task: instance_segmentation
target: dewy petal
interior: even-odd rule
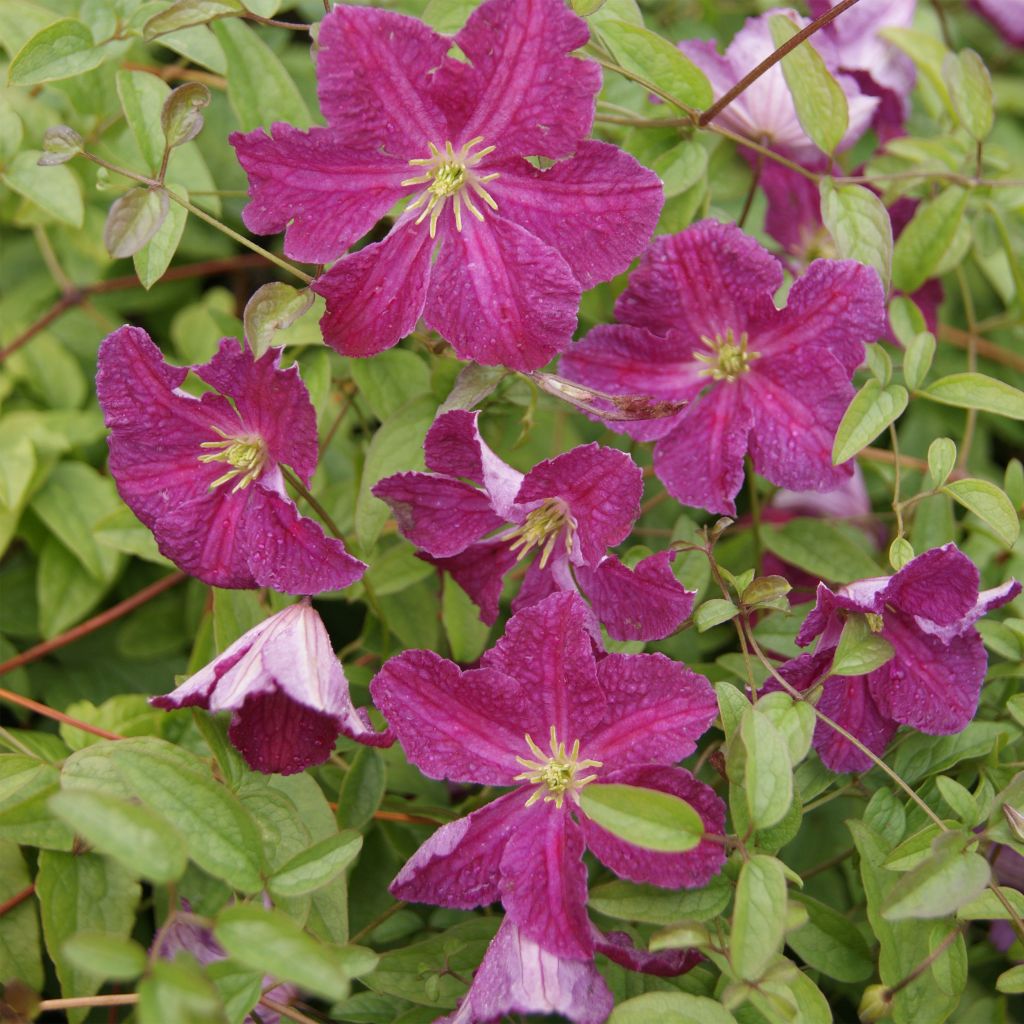
[[[590,924],[586,911],[587,887],[586,869],[583,863],[584,840],[581,828],[572,819],[568,806],[557,807],[554,802],[542,800],[523,810],[501,858],[501,897],[508,916],[525,935],[556,956],[578,958],[592,957],[594,948]],[[527,795],[520,789],[518,798],[525,802]]]
[[[560,1014],[576,1024],[603,1024],[613,1008],[613,995],[594,965],[592,957],[581,959],[559,957],[528,937],[507,916],[486,953],[470,989],[457,1011],[436,1024],[475,1024],[503,1019],[510,1014]]]
[[[667,888],[700,888],[721,871],[726,861],[726,852],[723,844],[704,838],[692,849],[683,853],[665,853],[652,851],[620,839],[585,817],[581,816],[587,847],[599,860],[622,878],[639,883],[648,883]],[[723,836],[725,828],[725,805],[710,787],[698,781],[686,770],[674,767],[638,766],[603,774],[600,782],[648,788],[673,795],[687,801],[701,817],[706,834]]]
[[[457,555],[444,558],[437,558],[421,554],[420,557],[450,574],[453,579],[480,609],[480,619],[491,626],[497,619],[505,574],[515,566],[517,559],[515,552],[511,551],[508,540],[492,539],[473,544]]]
[[[466,816],[444,825],[429,838],[406,863],[388,889],[397,899],[463,909],[470,909],[499,901],[499,865],[509,836],[518,827],[525,800],[520,790],[503,796]]]
[[[595,950],[614,962],[630,970],[663,977],[674,977],[687,972],[703,960],[702,954],[693,949],[678,949],[664,950],[654,953],[638,948],[627,933],[619,931],[602,933],[595,928]]]
[[[1024,7],[1019,0],[970,0],[970,6],[979,12],[995,26],[1006,42],[1015,47],[1024,47]]]
[[[1021,593],[1021,583],[1012,579],[999,586],[983,591],[979,594],[974,605],[960,620],[949,626],[939,626],[930,620],[915,617],[916,624],[925,632],[936,636],[948,643],[954,638],[967,632],[980,617],[1012,600]]]
[[[723,515],[735,515],[734,499],[744,479],[743,457],[746,452],[752,419],[742,400],[742,390],[729,381],[715,383],[709,392],[699,398],[679,415],[672,433],[658,441],[654,453],[655,472],[671,494],[682,503]]]
[[[322,112],[340,143],[365,153],[382,152],[405,160],[426,157],[428,140],[442,145],[447,135],[445,118],[429,95],[430,73],[441,64],[453,41],[436,33],[419,19],[381,10],[345,4],[337,6],[321,21],[316,45],[318,92]]]
[[[649,241],[663,204],[663,189],[657,176],[622,150],[605,142],[587,141],[580,144],[573,156],[541,172],[525,160],[501,162],[500,176],[489,188],[502,216],[518,224],[560,252],[585,289],[624,272]]]
[[[403,536],[432,556],[447,557],[458,554],[492,530],[504,525],[505,520],[493,511],[489,498],[483,491],[454,478],[430,473],[408,472],[392,475],[378,482],[371,490],[374,495],[387,503]]]
[[[482,222],[465,216],[461,231],[450,230],[450,223],[445,225],[445,237],[431,277],[424,317],[427,323],[453,345],[458,357],[487,365],[504,365],[524,373],[538,369],[569,344],[575,327],[581,288],[567,263],[553,248],[501,216],[490,214]],[[448,210],[441,221],[452,220]]]
[[[577,524],[572,560],[578,563],[577,548],[584,564],[596,565],[608,548],[617,545],[627,537],[639,512],[643,490],[642,471],[627,453],[593,443],[577,447],[553,459],[540,462],[527,473],[516,497],[516,504],[525,509],[552,496],[564,500]]]
[[[782,265],[755,240],[734,225],[706,219],[675,235],[656,237],[632,275],[628,286],[616,302],[615,313],[621,322],[645,328],[659,335],[678,329],[695,346],[702,335],[712,339],[731,330],[738,336],[753,318],[775,309],[771,298],[783,281]]]
[[[980,574],[973,562],[951,543],[919,554],[897,572],[885,589],[884,600],[906,615],[929,621],[940,627],[957,625],[976,605]]]
[[[413,330],[423,310],[426,299],[433,241],[423,225],[417,226],[411,217],[399,221],[385,239],[344,257],[312,284],[312,290],[326,299],[327,307],[320,324],[325,341],[343,355],[364,357],[374,355],[394,345]]]
[[[560,740],[570,746],[577,739],[589,734],[604,717],[606,702],[598,681],[590,636],[586,628],[588,609],[576,593],[559,592],[515,614],[507,624],[504,636],[484,656],[480,664],[515,679],[521,688],[522,698],[530,701],[530,710],[517,711],[517,721],[524,723],[523,733],[528,732],[541,744],[553,725]],[[526,744],[521,743],[525,757]]]
[[[261,128],[247,134],[235,133],[228,137],[248,177],[250,201],[241,214],[246,227],[255,234],[270,235],[285,231],[284,253],[292,259],[313,263],[324,263],[335,259],[368,232],[407,191],[400,182],[410,176],[407,161],[384,154],[353,149],[329,129],[315,126],[306,133],[282,122],[274,123],[271,137]]]
[[[512,785],[522,768],[515,759],[526,747],[523,737],[529,726],[523,726],[524,710],[530,707],[530,698],[523,692],[529,683],[492,670],[481,669],[463,672],[453,663],[427,650],[406,651],[388,660],[370,685],[374,702],[387,719],[402,744],[408,759],[430,778],[504,786]]]
[[[585,22],[558,0],[489,0],[474,11],[454,39],[475,71],[476,106],[457,133],[461,142],[479,136],[500,146],[501,156],[541,156],[556,158],[568,155],[589,132],[593,121],[595,98],[601,86],[601,71],[595,63],[568,55],[588,42],[589,33]]]
[[[715,695],[707,679],[661,654],[626,655],[611,653],[598,663],[598,679],[607,699],[607,710],[603,722],[583,740],[586,758],[601,761],[606,767],[617,768],[641,764],[672,764],[693,753],[698,738],[709,728],[718,713]]]
[[[615,555],[605,557],[594,570],[579,566],[576,571],[581,586],[597,617],[614,639],[650,641],[665,638],[679,628],[692,611],[695,593],[684,588],[675,577],[670,566],[675,552],[663,551],[644,558],[632,569],[627,568]]]
[[[512,602],[512,611],[517,612],[536,604],[553,594],[563,590],[571,592],[576,589],[572,582],[572,576],[566,566],[564,559],[554,559],[542,568],[539,559],[535,558],[529,564],[518,591]],[[556,575],[558,569],[563,570]],[[562,585],[568,581],[568,586]]]

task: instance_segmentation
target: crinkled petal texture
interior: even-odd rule
[[[212,711],[232,711],[229,736],[253,770],[269,773],[291,774],[328,759],[339,734],[373,746],[391,745],[392,734],[375,732],[366,717],[352,706],[345,677],[320,617],[307,602],[300,602],[279,612],[241,636],[216,659],[169,694],[151,699],[153,705],[169,710],[196,705]]]
[[[169,366],[145,331],[126,326],[111,334],[100,347],[96,388],[110,433],[110,469],[124,501],[153,532],[161,552],[187,572],[212,585],[231,588],[271,587],[288,593],[307,594],[346,587],[361,577],[366,565],[348,555],[341,541],[326,537],[317,523],[300,515],[285,491],[279,464],[290,464],[307,485],[316,466],[317,443],[314,411],[296,368],[279,369],[280,349],[272,349],[258,359],[230,339],[224,339],[211,362],[190,369],[219,392],[195,398],[179,390],[190,368]],[[222,483],[215,484],[233,465],[219,459],[203,463],[200,458],[225,451],[233,441],[261,446],[263,463],[255,479],[245,484],[240,470]]]

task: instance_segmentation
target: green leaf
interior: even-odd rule
[[[245,12],[245,6],[238,0],[178,0],[174,4],[149,19],[143,26],[143,37],[147,40],[191,26],[202,25],[218,18],[238,16]]]
[[[148,291],[165,273],[180,243],[188,216],[188,211],[178,203],[170,201],[166,218],[151,239],[139,250],[133,254],[133,263],[141,285]],[[188,193],[184,187],[176,184],[167,184],[167,189],[187,201]]]
[[[857,928],[852,926],[849,919],[829,906],[802,893],[794,893],[793,898],[808,911],[807,924],[786,935],[786,942],[808,966],[840,981],[851,983],[865,980],[873,974],[875,965],[870,948]]]
[[[63,950],[67,961],[83,973],[100,978],[118,981],[132,981],[145,971],[147,961],[146,952],[138,943],[127,937],[117,936],[98,931],[81,931],[72,936],[64,943]]]
[[[484,366],[474,363],[469,363],[461,369],[449,393],[436,412],[438,416],[449,411],[459,409],[472,409],[480,402],[494,392],[500,382],[509,372],[502,366]],[[353,372],[356,367],[369,365],[377,361],[378,356],[371,360],[356,360],[352,362]],[[393,348],[392,352],[402,352]]]
[[[1024,993],[1024,964],[1020,964],[1005,971],[996,979],[996,987],[997,991],[1007,994],[1019,994]]]
[[[275,334],[291,325],[313,305],[314,295],[309,289],[299,290],[285,283],[275,281],[263,285],[253,293],[246,304],[243,315],[245,337],[257,358],[263,355],[274,342]]]
[[[18,978],[36,991],[42,991],[44,979],[38,918],[34,900],[28,899],[10,908],[0,919],[0,977],[7,979]],[[25,891],[31,882],[27,867],[17,844],[0,840],[0,902],[5,902]]]
[[[845,94],[810,41],[804,41],[782,59],[781,63],[786,82],[793,99],[798,119],[803,129],[816,145],[826,154],[834,154],[846,134],[849,122],[848,106]],[[774,47],[780,47],[799,32],[799,28],[786,15],[776,14],[769,18]]]
[[[378,354],[371,359],[353,359],[349,365],[352,378],[359,390],[360,399],[366,402],[374,416],[383,422],[413,399],[430,392],[430,371],[426,362],[413,352],[401,349],[392,349]],[[463,373],[477,364],[470,364]]]
[[[30,439],[25,436],[0,438],[0,504],[10,509],[20,508],[27,494],[36,472],[37,462],[35,449]]]
[[[823,579],[841,583],[846,583],[879,575],[879,567],[863,545],[863,535],[855,529],[851,531],[848,526],[816,518],[796,518],[779,527],[762,525],[762,541],[767,549],[783,560]]]
[[[895,655],[892,645],[879,634],[872,631],[865,616],[858,613],[849,613],[833,658],[831,670],[833,675],[857,676],[867,674],[889,661]]]
[[[581,809],[591,820],[617,837],[640,847],[661,852],[682,852],[697,847],[704,834],[703,820],[695,809],[687,802],[670,794],[640,786],[595,783],[582,788],[579,797]]]
[[[992,81],[988,70],[980,56],[972,49],[966,49],[957,54],[948,53],[943,61],[943,75],[949,85],[950,97],[958,120],[962,126],[976,142],[981,142],[991,133],[994,117]]]
[[[835,241],[840,256],[857,260],[876,269],[885,288],[890,286],[892,268],[893,238],[891,222],[888,211],[878,196],[864,186],[853,184],[836,186],[831,177],[823,176],[820,182],[821,209],[823,222]]]
[[[290,897],[304,895],[322,887],[334,879],[354,861],[362,846],[362,836],[353,831],[345,831],[329,837],[314,845],[292,858],[269,879],[268,887],[273,896]]]
[[[116,743],[111,753],[121,779],[142,801],[168,818],[186,839],[192,859],[206,871],[243,892],[252,893],[262,890],[260,837],[254,822],[235,796],[212,778],[206,765],[179,748],[155,739],[141,739]]]
[[[980,373],[967,372],[944,376],[922,391],[921,395],[941,404],[990,412],[1016,420],[1024,420],[1024,392],[1001,380]]]
[[[139,884],[128,877],[116,863],[95,854],[73,854],[46,850],[40,853],[36,887],[46,948],[55,965],[62,992],[66,997],[94,995],[98,990],[103,979],[76,966],[64,953],[65,942],[75,933],[81,931],[101,932],[114,937],[127,938],[133,926],[140,895]],[[79,1022],[88,1013],[88,1009],[68,1010],[68,1021]]]
[[[710,84],[703,72],[671,43],[641,26],[617,19],[602,19],[599,33],[621,66],[657,88],[663,98],[671,102],[676,100],[682,109],[708,107],[714,99]]]
[[[758,829],[768,828],[783,820],[793,801],[793,773],[787,741],[768,717],[752,706],[744,714],[739,731],[740,745],[733,745],[729,753],[730,766],[738,760],[741,764],[744,796],[751,820]],[[730,769],[730,778],[735,777]]]
[[[170,87],[158,76],[146,72],[121,70],[117,72],[115,78],[118,94],[126,120],[134,136],[147,169],[155,175],[161,164],[166,142],[159,121],[159,115],[164,103],[171,92]]]
[[[961,188],[950,185],[937,198],[923,200],[895,243],[893,258],[893,286],[901,291],[912,293],[931,277],[953,243],[967,204],[968,192]]]
[[[50,798],[50,806],[56,815],[99,852],[111,857],[132,874],[160,884],[178,880],[185,873],[188,857],[186,845],[180,834],[163,817],[146,807],[126,802],[108,794],[77,790],[59,792]]]
[[[716,1000],[683,992],[648,992],[615,1005],[607,1024],[699,1024],[736,1024],[736,1019]]]
[[[805,701],[795,700],[784,692],[773,692],[760,697],[757,703],[757,711],[769,719],[786,742],[791,764],[795,767],[806,757],[811,747],[816,721],[813,707]]]
[[[895,336],[902,345],[909,348],[917,335],[927,330],[927,324],[918,306],[909,296],[895,295],[889,300],[889,320]]]
[[[1002,490],[988,481],[972,478],[966,478],[948,483],[941,488],[942,492],[951,496],[960,504],[976,515],[991,528],[996,535],[1008,548],[1014,545],[1020,533],[1020,522],[1016,511]]]
[[[775,958],[782,944],[786,920],[787,889],[783,864],[776,859],[762,855],[754,855],[742,865],[736,891],[729,953],[733,968],[739,977],[747,981],[758,981]]]
[[[731,601],[719,598],[706,601],[699,606],[694,614],[694,622],[699,633],[703,632],[715,626],[735,618],[740,611]]]
[[[446,580],[442,591],[442,620],[451,650],[451,656],[455,661],[468,664],[477,660],[484,653],[490,633],[490,626],[481,620],[479,609],[460,586],[452,580]]]
[[[677,144],[657,157],[650,166],[662,180],[666,199],[681,195],[698,183],[706,174],[708,163],[708,151],[695,140],[688,140]]]
[[[69,17],[54,22],[39,31],[25,42],[12,61],[8,70],[8,81],[10,85],[30,86],[75,76],[99,66],[111,53],[109,49],[96,46],[90,29],[80,21]]]
[[[68,166],[50,166],[41,170],[38,164],[42,152],[36,150],[23,150],[13,158],[0,175],[0,182],[32,202],[40,209],[61,223],[81,229],[85,210],[79,180]]]
[[[96,606],[110,585],[98,580],[84,569],[80,561],[57,539],[50,537],[44,543],[39,560],[36,595],[39,612],[39,628],[44,638],[51,638],[82,619]]]
[[[991,878],[991,868],[987,860],[978,853],[963,848],[964,837],[957,833],[945,833],[933,842],[933,854],[921,864],[899,877],[889,892],[882,915],[887,920],[894,921],[910,918],[938,918],[954,913],[959,907],[972,901],[983,892]]]
[[[118,198],[110,207],[104,229],[104,243],[112,258],[123,258],[134,254],[149,242],[161,227],[169,212],[169,201],[165,190],[138,187],[131,189]]]
[[[386,784],[386,765],[379,752],[369,747],[362,747],[353,759],[343,781],[338,800],[337,819],[340,826],[351,829],[361,829],[370,822],[384,795]]]
[[[908,403],[908,392],[903,386],[892,384],[884,387],[875,379],[868,381],[854,397],[846,411],[838,428],[832,454],[833,464],[840,465],[856,455],[902,414]]]
[[[932,87],[951,117],[955,115],[944,72],[945,58],[950,51],[935,34],[908,28],[883,28],[878,31],[878,36],[892,43],[909,56],[923,76]]]
[[[946,480],[954,468],[957,454],[956,444],[949,438],[943,436],[932,441],[928,448],[927,459],[931,481],[935,487],[941,486]]]
[[[1004,904],[991,889],[987,889],[975,899],[959,907],[956,913],[957,918],[963,920],[1011,920],[1011,914]],[[1024,892],[1007,885],[999,887],[999,892],[1018,915],[1024,915]]]
[[[893,570],[898,572],[915,557],[914,549],[911,543],[904,537],[897,537],[891,542],[888,552],[889,563]]]
[[[206,977],[192,955],[179,956],[173,961],[155,960],[149,973],[139,986],[138,1024],[167,1024],[172,1021],[176,1024],[228,1024],[222,1000],[212,981]]]
[[[704,888],[696,890],[668,890],[648,884],[635,884],[619,880],[596,885],[590,890],[588,905],[597,912],[617,919],[661,925],[669,925],[681,920],[706,921],[715,917],[725,909],[732,897],[732,885],[720,874],[712,879]]]
[[[931,367],[936,347],[936,339],[930,331],[921,331],[915,335],[906,348],[903,361],[903,369],[904,379],[907,387],[915,391],[920,388],[926,378]]]
[[[65,163],[82,151],[84,143],[82,137],[78,132],[66,125],[55,125],[47,129],[43,136],[43,154],[37,162],[39,166],[53,166]]]
[[[370,950],[360,946],[333,947],[322,944],[303,931],[299,925],[280,910],[265,909],[254,904],[241,904],[227,908],[218,915],[214,935],[231,957],[248,967],[290,982],[327,999],[342,999],[348,995],[350,979],[374,970],[378,957]]]
[[[214,22],[212,28],[226,55],[228,66],[228,99],[244,131],[270,126],[274,121],[284,121],[300,128],[308,127],[313,121],[300,92],[280,60],[255,32],[239,19]]]
[[[211,97],[209,89],[203,83],[189,82],[174,89],[163,104],[160,118],[162,130],[168,147],[173,148],[180,146],[194,139],[202,129],[205,119],[200,111],[209,105]]]

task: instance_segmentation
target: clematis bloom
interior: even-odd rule
[[[327,760],[340,734],[370,746],[389,746],[393,740],[390,732],[377,733],[365,713],[352,705],[344,672],[317,611],[305,600],[281,610],[244,634],[209,664],[168,694],[151,698],[150,703],[165,710],[197,706],[213,712],[232,711],[229,737],[251,768],[264,773],[292,774]]]
[[[671,494],[683,503],[734,516],[734,498],[743,482],[743,456],[749,451],[755,468],[774,484],[793,490],[827,491],[840,487],[853,471],[849,465],[833,466],[831,454],[837,427],[854,393],[850,378],[863,359],[864,345],[885,331],[885,297],[877,272],[853,260],[816,260],[792,285],[785,308],[777,309],[772,298],[784,279],[779,261],[737,227],[710,220],[699,222],[678,235],[658,237],[645,254],[615,306],[618,324],[598,326],[561,359],[561,374],[570,379],[613,394],[643,393],[659,399],[691,403],[679,413],[659,420],[610,422],[606,425],[641,440],[655,440],[654,470]]]
[[[454,38],[440,35],[415,18],[366,7],[339,4],[321,22],[317,45],[318,95],[327,126],[300,131],[285,123],[230,138],[249,179],[251,201],[242,215],[250,230],[264,235],[285,230],[284,250],[291,258],[319,263],[339,261],[313,285],[328,303],[322,324],[325,340],[344,355],[369,357],[411,332],[421,316],[465,358],[527,372],[544,364],[571,341],[581,290],[624,271],[649,240],[664,199],[658,178],[614,145],[587,140],[602,76],[596,63],[570,56],[589,39],[586,24],[559,0],[486,0]],[[388,236],[349,255],[342,255],[395,205],[407,200]],[[525,158],[542,157],[554,164],[541,171]],[[454,44],[467,60],[448,55]]]
[[[285,489],[281,465],[288,465],[307,487],[316,467],[318,447],[315,413],[297,367],[279,368],[281,349],[271,349],[258,359],[232,339],[223,339],[211,362],[193,367],[169,366],[145,330],[125,325],[100,344],[96,390],[110,431],[110,470],[124,501],[153,533],[161,552],[186,572],[211,585],[226,588],[271,588],[288,593],[309,594],[346,587],[360,578],[367,566],[347,553],[341,541],[326,537],[317,522],[301,516]],[[190,369],[217,392],[196,398],[179,389]]]
[[[1024,0],[969,0],[969,6],[986,18],[997,30],[1005,41],[1011,45],[1019,48],[1024,47]]]
[[[537,551],[512,608],[519,611],[556,591],[581,591],[590,599],[593,613],[615,639],[659,639],[676,630],[692,610],[694,595],[677,582],[670,568],[671,552],[654,553],[631,570],[606,550],[626,539],[638,515],[643,486],[641,471],[627,454],[592,443],[535,465],[525,476],[503,462],[488,448],[478,429],[478,414],[456,409],[436,419],[423,444],[429,473],[409,472],[386,477],[373,487],[373,494],[388,503],[403,535],[422,549],[424,558],[449,572],[480,608],[482,621],[495,622],[504,575],[519,559]]]
[[[396,898],[467,909],[501,900],[509,921],[531,942],[557,957],[589,961],[598,947],[586,912],[587,882],[582,857],[585,845],[604,864],[623,878],[672,888],[702,886],[724,866],[725,850],[706,837],[685,853],[656,853],[619,839],[586,817],[579,804],[580,790],[595,781],[650,788],[682,798],[698,810],[708,834],[723,832],[725,809],[714,791],[674,764],[689,753],[717,714],[714,694],[706,679],[659,654],[607,655],[597,662],[586,626],[586,608],[577,594],[557,593],[511,617],[504,637],[482,659],[479,668],[464,671],[431,651],[406,651],[388,661],[371,683],[371,694],[402,744],[408,760],[430,778],[516,788],[467,816],[441,827],[406,864],[390,887]]]
[[[818,586],[817,603],[798,633],[797,644],[804,647],[820,636],[816,649],[782,665],[778,672],[798,690],[807,690],[827,675],[848,615],[863,614],[870,628],[893,647],[893,658],[866,675],[828,677],[817,707],[877,754],[881,755],[900,723],[934,736],[961,732],[974,717],[987,665],[987,653],[974,623],[983,615],[1013,599],[1022,589],[1016,580],[979,593],[979,574],[974,564],[951,543],[916,556],[893,576],[857,581],[833,591],[823,583]],[[838,772],[868,770],[873,762],[828,725],[819,721],[813,743],[826,767]]]

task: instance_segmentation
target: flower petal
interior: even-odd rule
[[[366,357],[390,348],[412,331],[423,310],[426,297],[433,243],[425,226],[415,224],[412,219],[402,219],[384,239],[344,257],[312,284],[312,290],[326,299],[327,309],[320,323],[324,340],[343,355]]]
[[[604,721],[584,739],[586,757],[601,761],[609,769],[641,764],[672,764],[691,754],[696,746],[696,741],[711,725],[718,713],[715,695],[707,679],[661,654],[625,655],[611,652],[598,663],[598,678],[608,703]]]
[[[418,19],[375,8],[338,4],[320,23],[316,46],[318,91],[321,108],[329,125],[342,144],[363,152],[385,152],[405,160],[428,157],[428,140],[442,145],[447,136],[446,120],[430,96],[431,72],[441,64],[453,40],[435,32]]]
[[[487,365],[504,365],[526,373],[539,368],[570,343],[575,324],[581,289],[569,266],[555,250],[520,227],[489,212],[482,223],[469,215],[463,218],[462,231],[452,230],[452,214],[445,210],[445,237],[431,277],[424,316],[427,323],[454,346],[457,356]]]
[[[585,289],[625,271],[649,241],[663,204],[663,189],[657,176],[619,148],[599,141],[586,141],[577,146],[575,155],[541,172],[525,160],[497,165],[501,176],[488,186],[502,217],[519,224],[560,253]]]
[[[750,414],[743,403],[741,390],[728,382],[720,382],[679,414],[674,431],[657,442],[654,453],[655,472],[668,491],[682,503],[720,514],[735,515],[734,499],[744,479],[743,460],[752,423]]]
[[[577,574],[580,584],[597,617],[614,639],[650,641],[666,637],[679,628],[692,611],[695,593],[685,589],[675,577],[670,567],[675,552],[663,551],[644,558],[631,570],[614,555],[606,557],[593,569],[578,567]]]
[[[426,555],[418,556],[443,570],[449,572],[453,579],[466,593],[480,609],[480,619],[489,626],[496,621],[505,575],[517,562],[515,553],[510,550],[508,540],[488,540],[473,544],[457,555],[444,558],[437,558]]]
[[[584,842],[582,830],[572,819],[567,806],[557,807],[553,801],[543,800],[522,811],[501,858],[501,898],[509,919],[519,927],[523,934],[557,956],[586,959],[593,955],[594,945],[586,910],[587,890],[586,868],[583,863]],[[526,800],[521,791],[518,799]]]
[[[580,555],[584,564],[596,565],[608,548],[622,542],[628,535],[639,512],[643,490],[642,471],[627,453],[592,443],[577,447],[553,459],[540,462],[527,473],[516,497],[516,503],[522,509],[551,497],[563,499],[577,523],[573,552]]]
[[[370,685],[374,702],[387,719],[402,744],[408,759],[430,778],[508,786],[522,770],[515,757],[527,748],[523,737],[528,728],[521,725],[527,704],[526,683],[497,671],[481,669],[463,672],[453,663],[427,650],[406,651],[388,660]]]
[[[674,977],[687,972],[703,960],[703,956],[695,949],[672,949],[653,953],[637,948],[632,939],[626,932],[619,931],[603,933],[595,928],[595,941],[596,951],[603,954],[614,962],[631,970],[663,977]]]
[[[990,611],[1002,606],[1017,597],[1022,589],[1019,581],[1012,579],[999,586],[980,592],[974,605],[962,618],[952,625],[945,627],[935,625],[932,621],[917,617],[915,621],[924,632],[934,635],[948,643],[955,637],[963,634],[974,625],[976,621]]]
[[[366,234],[408,190],[400,185],[411,173],[406,161],[379,152],[354,149],[330,129],[315,127],[306,132],[282,122],[275,122],[270,136],[261,128],[247,134],[235,132],[228,137],[248,177],[250,201],[241,214],[246,225],[254,234],[269,235],[285,231],[284,252],[292,259],[313,263],[331,262]]]
[[[951,543],[919,554],[900,569],[885,588],[884,600],[906,615],[930,621],[939,626],[951,626],[958,623],[976,606],[980,576],[978,570],[971,560]]]
[[[489,531],[504,525],[505,520],[494,513],[487,495],[483,491],[453,478],[431,473],[408,472],[386,477],[371,488],[373,494],[388,504],[400,531],[409,541],[434,556],[443,557],[459,554]]]
[[[475,71],[476,106],[458,132],[460,142],[481,136],[487,144],[498,144],[501,156],[543,156],[556,158],[568,155],[589,132],[593,118],[595,97],[601,86],[601,74],[597,64],[568,55],[587,43],[589,34],[586,24],[559,0],[489,0],[474,11],[454,39]]]
[[[582,817],[582,825],[588,849],[603,863],[622,878],[639,883],[648,883],[667,888],[700,888],[723,869],[726,859],[725,845],[704,838],[692,849],[682,853],[665,853],[648,850],[618,838],[586,817]],[[725,805],[710,787],[698,781],[686,770],[674,767],[637,766],[601,775],[601,782],[642,787],[674,795],[688,802],[701,817],[706,833],[723,836],[725,828]]]
[[[516,789],[466,816],[444,825],[429,838],[406,863],[388,889],[397,899],[463,909],[470,909],[500,900],[499,881],[500,862],[509,836],[519,826],[524,803],[523,793]]]

